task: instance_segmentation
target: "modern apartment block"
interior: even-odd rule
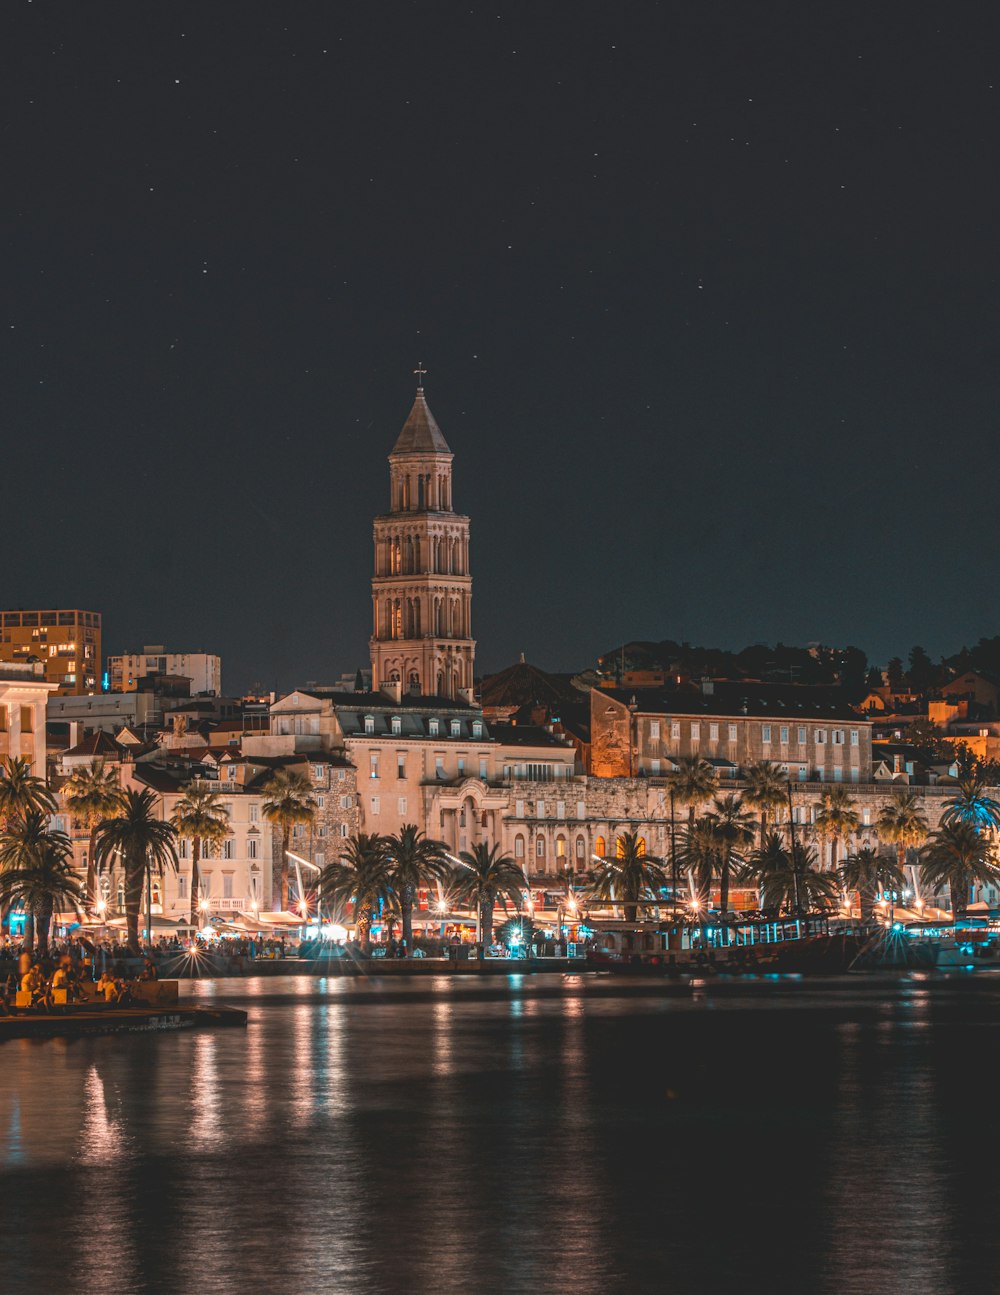
[[[101,655],[101,614],[92,611],[55,609],[3,611],[0,629],[0,662],[24,665],[42,663],[45,683],[55,685],[58,694],[80,695],[95,691]]]
[[[146,645],[141,652],[108,657],[108,685],[112,692],[133,692],[139,688],[139,680],[150,675],[182,676],[191,679],[191,695],[204,694],[221,695],[221,660],[218,655],[203,653],[166,652],[164,645]]]

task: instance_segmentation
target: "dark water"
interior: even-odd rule
[[[294,979],[203,982],[193,992],[250,1007],[249,1029],[0,1045],[0,1277],[4,1292],[424,1292],[621,1291],[972,1292],[1000,1290],[1000,1193],[996,1187],[1000,1080],[1000,979],[979,973],[956,980],[715,983],[699,988],[594,976],[361,983]]]

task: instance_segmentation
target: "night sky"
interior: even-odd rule
[[[456,507],[472,515],[473,617],[480,671],[526,658],[548,669],[582,668],[623,638],[669,638],[736,648],[753,641],[856,643],[880,662],[920,641],[934,656],[1000,630],[1000,528],[996,505],[999,31],[994,6],[812,3],[402,4],[5,0],[0,18],[3,59],[3,606],[80,606],[104,612],[106,652],[156,643],[221,652],[227,689],[327,680],[368,661],[372,514],[387,507],[389,451],[412,403],[414,365],[426,363],[428,400],[455,454]]]

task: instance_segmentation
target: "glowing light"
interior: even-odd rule
[[[442,914],[447,913],[448,909],[448,904],[443,900],[439,900],[436,905],[437,912]]]
[[[696,898],[692,898],[689,905],[692,911],[698,911],[700,907],[700,900]]]

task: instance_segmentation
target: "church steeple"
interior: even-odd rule
[[[375,569],[372,585],[374,621],[371,641],[373,686],[452,697],[472,689],[475,642],[471,637],[471,577],[469,573],[469,519],[452,509],[452,453],[426,402],[423,387],[423,365],[417,367],[418,386],[412,408],[390,455],[390,512],[374,519]]]
[[[392,451],[393,455],[408,453],[444,453],[450,455],[451,451],[426,401],[422,384],[417,389],[412,408]]]

